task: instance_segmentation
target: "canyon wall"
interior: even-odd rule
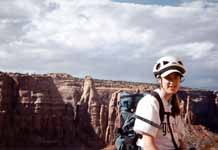
[[[119,91],[136,92],[145,92],[155,89],[158,85],[144,83],[120,81],[98,80],[88,76],[83,79],[73,77],[67,74],[46,74],[42,75],[32,74],[32,75],[16,73],[8,73],[0,72],[0,143],[0,147],[67,147],[95,149],[101,149],[109,145],[113,145],[115,138],[115,124],[117,113],[117,102]],[[179,94],[183,101],[184,105],[184,117],[187,124],[202,125],[208,130],[214,132],[218,132],[218,121],[214,114],[218,113],[218,99],[216,91],[195,90],[188,88],[182,88]]]

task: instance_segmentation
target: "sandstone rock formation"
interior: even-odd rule
[[[115,120],[117,116],[118,112],[117,103],[118,99],[118,95],[120,91],[119,90],[113,93],[111,98],[109,102],[109,106],[108,119],[108,123],[106,131],[105,142],[109,144],[113,144],[115,141],[115,134],[114,134],[116,129],[115,128]]]
[[[41,75],[34,74],[32,75],[16,73],[6,73],[0,72],[0,140],[0,148],[30,147],[70,147],[84,149],[101,149],[108,145],[113,145],[115,140],[115,125],[117,114],[117,103],[119,100],[119,94],[120,90],[131,92],[143,92],[153,90],[158,85],[134,82],[97,80],[87,76],[83,79],[73,77],[67,74],[55,74],[53,73]],[[215,115],[218,111],[217,92],[198,90],[194,90],[187,88],[182,88],[179,94],[183,101],[184,114],[183,116],[188,123],[186,130],[191,130],[194,132],[192,137],[187,131],[187,139],[190,137],[189,144],[194,143],[199,149],[207,147],[211,143],[215,144],[216,136],[212,133],[218,131],[218,120]],[[194,140],[201,135],[208,135],[203,137],[196,143]],[[215,140],[204,140],[208,137]],[[204,141],[208,141],[205,145]]]
[[[83,93],[78,104],[81,105],[87,105],[88,111],[89,113],[91,110],[92,106],[95,107],[97,107],[99,104],[99,99],[98,94],[95,88],[93,79],[89,76],[86,76],[84,81],[83,92]]]
[[[190,103],[190,96],[188,96],[187,99],[187,103],[185,109],[185,114],[184,119],[186,124],[190,125],[191,123],[191,116]]]

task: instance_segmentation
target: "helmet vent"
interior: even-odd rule
[[[184,64],[180,61],[177,62],[182,65]]]
[[[159,70],[160,66],[160,64],[159,62],[156,66],[156,70]]]
[[[168,61],[163,61],[164,66],[165,65],[169,63]]]

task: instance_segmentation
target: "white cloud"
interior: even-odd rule
[[[9,55],[9,53],[3,50],[4,51],[0,51],[0,59],[7,59]]]
[[[71,1],[65,0],[50,0],[42,1],[34,0],[28,1],[13,0],[11,1],[0,1],[0,48],[1,68],[5,70],[11,70],[20,71],[31,70],[31,72],[62,72],[71,73],[74,75],[85,75],[86,72],[97,78],[134,80],[151,82],[152,74],[152,67],[158,57],[167,54],[174,54],[180,56],[187,61],[194,68],[195,72],[205,72],[205,76],[209,78],[214,78],[210,69],[218,70],[218,66],[212,64],[217,63],[217,55],[218,41],[217,37],[218,33],[217,25],[218,27],[218,7],[217,3],[194,2],[184,4],[177,6],[143,5],[139,5],[127,3],[117,3],[107,0],[96,0],[92,1],[84,0],[75,0]],[[134,69],[131,72],[125,73],[126,68]],[[208,71],[200,71],[204,69]],[[205,56],[208,59],[204,60]],[[204,66],[203,68],[198,66]],[[187,82],[191,86],[192,84]]]
[[[189,56],[194,59],[203,59],[210,56],[211,52],[216,44],[209,42],[204,42],[198,43],[200,42],[196,42],[194,43],[189,43],[176,45],[169,47],[167,47],[162,50],[161,51],[161,55],[165,55],[172,54],[181,56],[186,57],[184,56]]]
[[[36,14],[38,14],[40,9],[39,8],[34,1],[37,2],[34,0],[31,1],[27,0],[23,0],[22,2],[19,0],[13,0],[9,1],[3,0],[0,3],[1,4],[0,6],[1,18],[14,19],[22,19],[24,17],[32,17]]]
[[[172,6],[159,6],[154,12],[155,15],[161,18],[166,19],[186,19],[187,17],[190,18],[192,14],[193,16],[198,14],[199,12],[199,8],[183,6],[176,6],[178,7]]]

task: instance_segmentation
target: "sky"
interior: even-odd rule
[[[35,73],[39,74],[52,73],[66,73],[76,77],[84,78],[86,75],[90,75],[94,78],[98,79],[113,80],[119,80],[150,83],[157,83],[152,72],[153,66],[160,57],[168,55],[178,56],[183,62],[187,69],[185,80],[181,85],[193,88],[200,88],[212,90],[218,90],[218,0],[147,0],[41,0],[0,0],[0,71],[5,72]]]

